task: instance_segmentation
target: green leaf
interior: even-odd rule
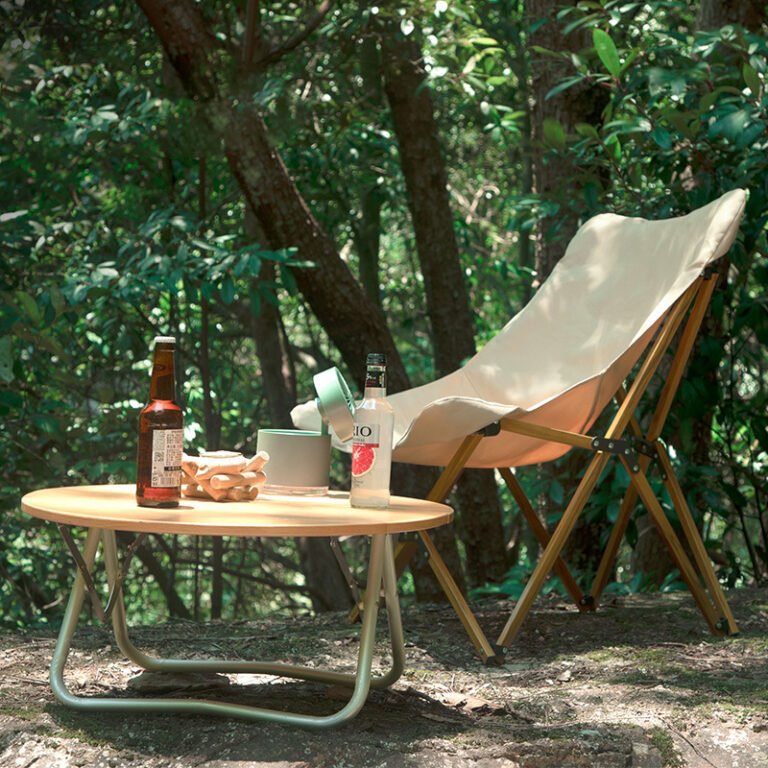
[[[720,92],[719,89],[715,89],[714,91],[704,94],[699,101],[699,108],[702,112],[706,112],[710,110],[718,100],[720,96]]]
[[[11,341],[11,337],[4,337],[0,339],[0,382],[9,383],[14,379],[13,368],[13,357]]]
[[[17,290],[15,295],[20,305],[33,324],[38,325],[42,318],[41,311],[32,295],[25,291]]]
[[[602,13],[592,13],[576,19],[563,28],[562,33],[563,36],[569,35],[571,32],[584,27],[592,26],[593,23],[601,19]]]
[[[469,43],[476,45],[489,46],[498,46],[499,42],[495,39],[490,37],[474,37],[469,39]]]
[[[605,139],[605,145],[617,162],[621,160],[622,156],[622,149],[621,144],[617,136],[615,134]]]
[[[756,98],[760,98],[760,94],[762,89],[762,84],[759,76],[756,70],[748,64],[744,64],[742,71],[745,82],[754,96]]]
[[[548,494],[551,500],[557,505],[562,505],[564,498],[564,490],[562,484],[558,480],[554,479],[550,485]]]
[[[200,287],[200,292],[203,298],[210,302],[214,298],[216,291],[216,287],[209,282],[203,282]]]
[[[616,133],[624,133],[647,132],[651,131],[651,126],[648,120],[642,117],[633,116],[629,119],[613,120],[604,126],[606,131],[610,130]]]
[[[281,282],[288,293],[293,296],[298,294],[298,287],[294,277],[289,268],[285,265],[279,263],[278,270]]]
[[[578,135],[588,138],[599,139],[599,134],[596,128],[592,125],[588,123],[580,122],[575,125],[575,130]]]
[[[19,393],[11,390],[0,390],[0,413],[7,413],[12,410],[20,410],[24,404],[24,399]]]
[[[545,100],[547,100],[558,94],[579,83],[585,79],[585,76],[579,75],[567,79],[551,89],[545,96]]]
[[[739,136],[735,143],[736,149],[743,149],[752,147],[754,142],[758,141],[760,137],[764,135],[766,128],[765,124],[762,122],[751,122]]]
[[[651,136],[656,144],[662,149],[667,150],[671,148],[673,143],[670,133],[665,128],[658,126],[651,132]]]
[[[220,293],[223,301],[226,305],[230,305],[234,301],[235,295],[235,286],[231,278],[227,274],[224,278],[220,289]]]
[[[22,210],[10,211],[0,214],[0,223],[4,223],[25,215],[28,213],[28,209],[20,209]]]
[[[61,430],[60,424],[56,418],[47,414],[35,414],[31,416],[31,421],[37,428],[46,433],[51,434],[58,434]]]
[[[67,305],[65,298],[58,286],[52,285],[49,290],[49,294],[52,306],[56,313],[58,315],[65,311]]]
[[[604,30],[598,29],[593,29],[593,43],[597,53],[607,72],[614,77],[618,77],[621,72],[621,65],[616,47],[612,39]]]
[[[565,137],[565,132],[560,122],[550,118],[546,118],[543,123],[543,132],[545,142],[549,145],[560,149],[564,149],[566,144]]]
[[[714,121],[709,127],[709,133],[710,137],[716,137],[721,136],[731,142],[735,142],[748,126],[750,122],[750,115],[748,111],[744,109],[738,109]]]
[[[629,55],[627,55],[621,68],[622,73],[628,70],[629,68],[642,52],[640,48],[635,48],[630,51]]]
[[[562,55],[560,52],[536,45],[530,47],[532,51],[540,55],[558,59],[562,59]]]

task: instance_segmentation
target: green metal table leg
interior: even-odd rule
[[[392,666],[389,672],[380,677],[372,679],[371,686],[378,689],[388,687],[400,677],[404,669],[405,659],[404,639],[401,615],[397,590],[397,576],[393,551],[393,536],[386,535],[385,540],[385,553],[383,567],[383,582],[385,602],[387,610],[390,644],[392,655]]]
[[[342,724],[356,715],[362,707],[372,684],[371,673],[380,587],[383,578],[391,633],[393,662],[390,672],[374,681],[378,688],[392,684],[402,673],[404,662],[404,647],[391,546],[387,534],[372,536],[365,603],[366,610],[361,631],[356,674],[336,673],[294,665],[233,660],[202,660],[160,659],[148,656],[135,648],[128,637],[123,598],[117,600],[112,618],[118,645],[129,658],[146,669],[168,671],[202,671],[251,672],[353,686],[351,698],[343,708],[333,715],[317,716],[278,711],[250,706],[189,699],[163,698],[130,699],[126,698],[91,698],[76,696],[68,690],[63,679],[63,672],[85,592],[83,577],[78,573],[58,641],[51,672],[52,686],[57,697],[64,703],[77,709],[94,711],[163,712],[173,711],[230,716],[314,728],[329,728]],[[104,550],[108,579],[112,582],[118,571],[114,532],[104,531]],[[84,558],[89,566],[93,561],[99,533],[90,531]]]
[[[63,673],[68,657],[72,641],[86,593],[86,584],[85,579],[80,569],[76,569],[76,576],[62,623],[52,659],[49,677],[51,686],[54,693],[59,700],[64,701],[71,695],[66,687],[63,678]],[[84,564],[88,569],[92,567],[100,536],[100,530],[91,528],[88,532],[83,555]]]

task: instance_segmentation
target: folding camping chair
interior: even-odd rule
[[[444,501],[464,467],[497,468],[543,548],[542,555],[497,641],[499,647],[511,644],[550,571],[555,570],[580,610],[596,609],[638,497],[649,512],[713,634],[736,633],[738,629],[660,437],[718,277],[712,264],[727,252],[736,235],[747,195],[738,189],[685,216],[656,222],[604,213],[587,221],[573,238],[564,256],[530,302],[488,344],[460,369],[429,384],[390,396],[395,412],[395,461],[445,467],[428,499]],[[584,595],[560,558],[564,546],[611,456],[622,462],[631,480],[589,593]],[[511,468],[556,460],[574,447],[593,454],[581,480],[551,536],[540,521]],[[419,534],[434,572],[481,657],[487,662],[497,656],[427,532]],[[634,414],[679,330],[676,349],[648,426],[643,430]],[[657,462],[696,568],[658,501],[646,474],[652,462]],[[589,432],[599,417],[616,398],[619,407],[603,434]],[[316,417],[305,405],[293,411],[296,424],[305,426]],[[401,542],[396,563],[402,568],[414,551],[413,542]]]

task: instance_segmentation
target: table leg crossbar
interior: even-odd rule
[[[101,601],[90,570],[91,566],[87,564],[76,543],[68,526],[60,523],[57,527],[78,569],[84,580],[84,587],[90,598],[92,606],[99,619],[103,622],[108,621],[114,609],[128,570],[131,561],[135,553],[145,538],[145,534],[138,534],[128,547],[124,556],[122,568],[117,570],[115,578],[111,580],[111,587],[106,606]]]
[[[342,673],[283,663],[218,659],[172,659],[152,657],[139,650],[130,640],[120,584],[128,566],[119,567],[115,532],[91,528],[88,533],[52,660],[50,678],[53,691],[61,702],[74,708],[87,711],[154,712],[181,712],[236,717],[321,729],[340,725],[355,716],[363,706],[370,688],[386,688],[397,680],[404,669],[404,642],[390,535],[382,534],[371,536],[368,582],[364,599],[365,608],[360,636],[356,673]],[[351,697],[342,709],[331,715],[321,716],[275,710],[247,705],[195,699],[142,697],[138,698],[88,697],[72,693],[64,680],[64,672],[86,592],[95,595],[91,571],[100,539],[102,540],[105,565],[110,589],[111,616],[116,642],[127,658],[147,670],[182,672],[219,672],[264,674],[353,687]],[[371,676],[379,598],[382,581],[388,618],[392,660],[390,670],[381,676]]]

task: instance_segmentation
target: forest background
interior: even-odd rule
[[[734,587],[768,579],[766,281],[768,46],[765,3],[753,1],[566,2],[551,0],[269,2],[168,0],[43,2],[4,0],[0,4],[0,503],[0,628],[57,623],[72,567],[54,527],[27,519],[19,512],[22,493],[49,485],[134,481],[137,414],[148,392],[151,338],[157,333],[178,336],[178,390],[186,415],[186,450],[228,448],[253,452],[259,426],[290,426],[290,407],[313,396],[312,374],[337,364],[359,395],[366,352],[387,352],[392,392],[455,370],[519,311],[551,270],[581,221],[604,210],[656,219],[685,213],[738,186],[750,190],[747,211],[665,436],[677,451],[677,469],[723,583]],[[151,537],[138,549],[135,567],[149,577],[130,580],[132,618],[148,622],[159,616],[222,618],[345,607],[350,597],[326,541],[238,541]],[[518,595],[539,552],[490,471],[465,472],[452,498],[458,523],[440,532],[437,545],[471,594]],[[678,577],[642,511],[631,526],[609,590],[676,589]],[[627,480],[618,471],[604,479],[570,545],[569,557],[585,580]],[[555,466],[522,468],[517,475],[548,525],[555,525],[580,466],[570,454]],[[419,600],[440,597],[424,561],[416,560],[401,587]],[[424,496],[435,474],[396,466],[394,491]],[[334,455],[333,484],[348,485],[348,463]],[[360,567],[359,541],[345,544],[354,569]]]

